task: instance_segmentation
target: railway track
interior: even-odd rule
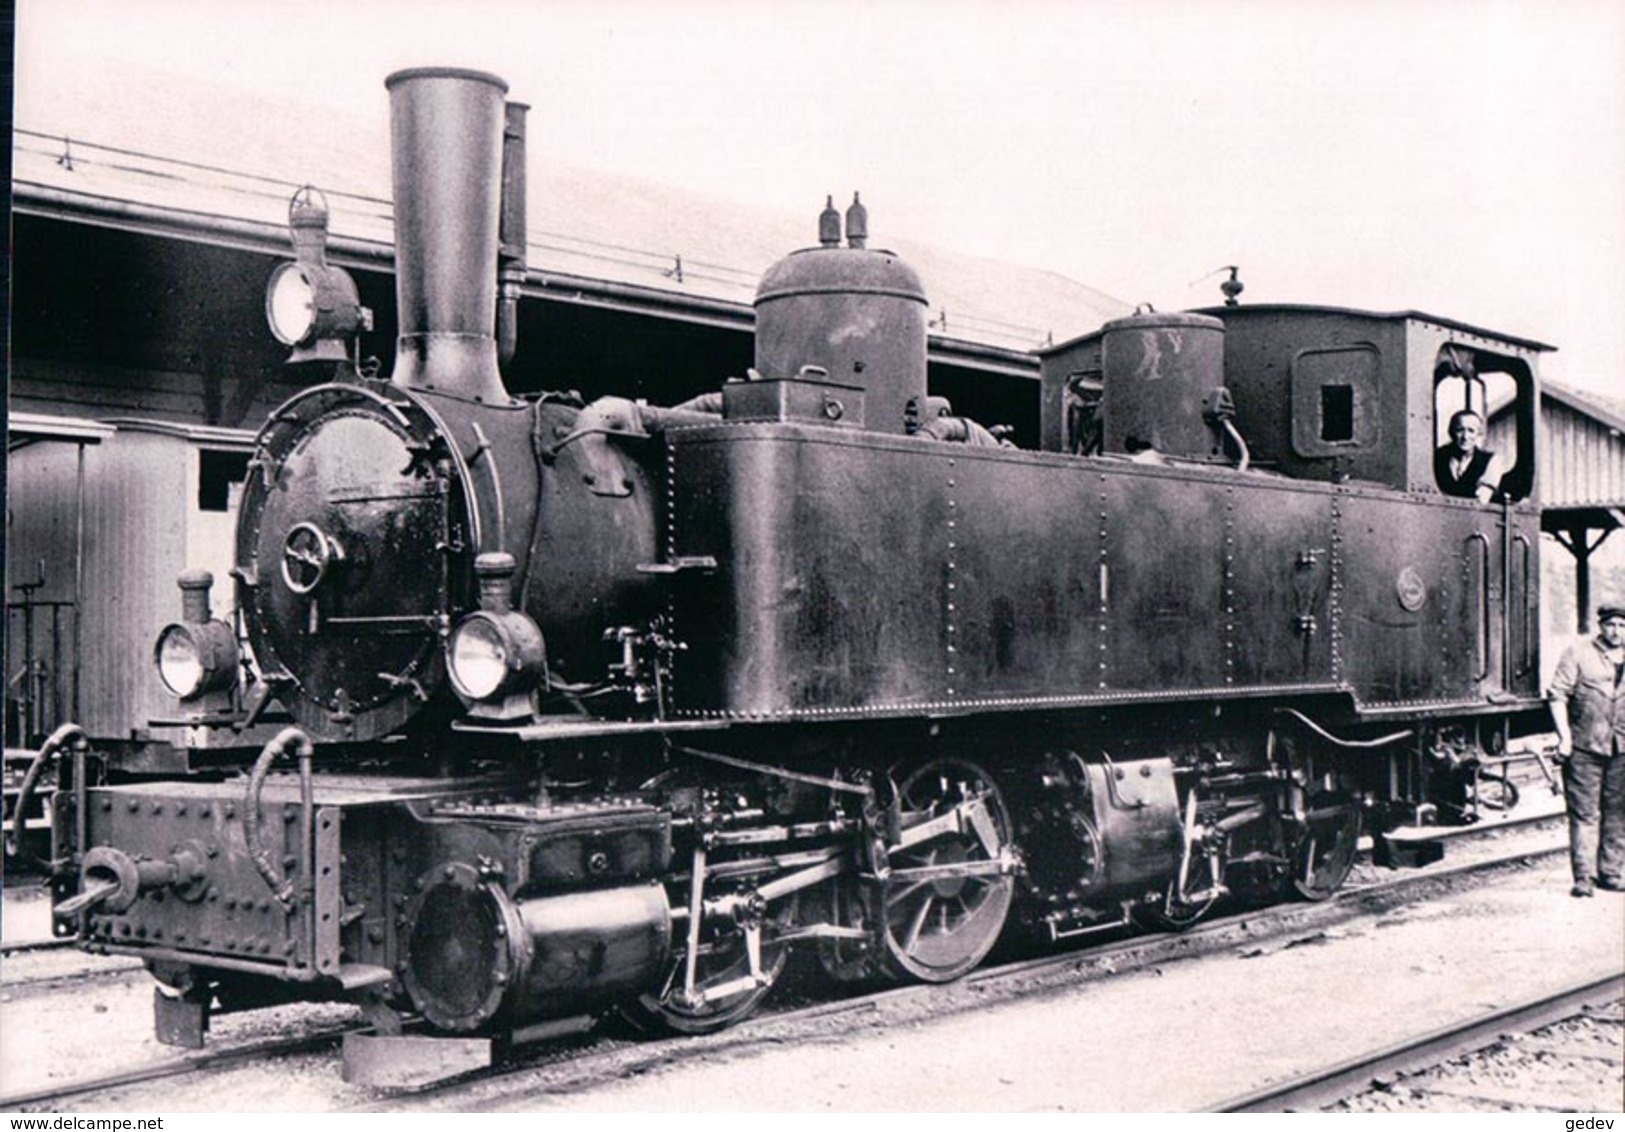
[[[65,983],[103,982],[139,974],[143,969],[141,962],[131,958],[82,955],[74,950],[76,939],[70,938],[36,939],[0,943],[0,957],[5,963],[3,986],[6,992],[13,996],[37,993],[42,989]]]
[[[1399,1107],[1384,1106],[1388,1111],[1425,1110],[1431,1097],[1458,1111],[1467,1106],[1564,1111],[1614,1111],[1625,1099],[1616,1092],[1612,1097],[1576,1096],[1574,1088],[1533,1088],[1517,1082],[1517,1066],[1512,1067],[1513,1085],[1506,1084],[1507,1066],[1496,1068],[1501,1084],[1486,1083],[1487,1074],[1475,1070],[1473,1059],[1483,1064],[1504,1051],[1540,1065],[1542,1080],[1551,1079],[1551,1059],[1601,1062],[1612,1068],[1616,1082],[1625,1072],[1625,1018],[1621,1014],[1625,975],[1612,975],[1599,980],[1590,980],[1505,1008],[1491,1011],[1413,1039],[1228,1100],[1208,1110],[1218,1112],[1371,1111],[1359,1105],[1360,1099],[1371,1094],[1402,1097]],[[1546,1032],[1559,1023],[1602,1018],[1613,1034],[1612,1041],[1585,1046],[1552,1039]]]
[[[67,950],[72,948],[77,941],[70,937],[68,938],[34,939],[14,942],[0,941],[0,956],[7,957]]]
[[[317,1052],[337,1047],[344,1034],[359,1027],[342,1027],[304,1035],[254,1042],[240,1046],[203,1050],[66,1084],[8,1094],[0,1098],[0,1110],[12,1112],[34,1109],[52,1109],[65,1102],[137,1084],[176,1078],[207,1070],[257,1062],[267,1058]]]
[[[819,1018],[903,1008],[962,991],[970,999],[984,1004],[988,990],[1007,986],[1010,995],[1040,991],[1049,984],[1110,975],[1320,928],[1356,915],[1373,901],[1395,906],[1439,888],[1470,884],[1497,870],[1522,867],[1567,852],[1563,845],[1518,851],[1422,873],[1405,873],[1371,884],[1351,885],[1328,901],[1314,904],[1283,904],[1221,916],[1178,933],[1152,933],[987,965],[954,984],[889,987],[842,998],[771,1009],[718,1035],[646,1041],[617,1038],[599,1031],[566,1042],[516,1048],[494,1066],[456,1077],[391,1091],[403,1108],[432,1099],[443,1100],[473,1086],[501,1092],[509,1088],[503,1079],[541,1070],[549,1073],[548,1089],[567,1092],[602,1082],[606,1062],[635,1047],[637,1065],[652,1066],[747,1046]],[[290,1055],[336,1049],[345,1033],[362,1031],[362,1026],[351,1026],[187,1054],[147,1065],[0,1097],[0,1111],[51,1107],[133,1085]],[[375,1110],[380,1102],[370,1099],[362,1107]],[[516,1094],[531,1086],[521,1083],[511,1087]]]

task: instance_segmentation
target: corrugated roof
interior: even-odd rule
[[[36,67],[16,93],[13,178],[17,206],[71,214],[80,200],[116,221],[118,203],[181,213],[208,232],[209,221],[284,226],[289,196],[299,184],[314,183],[330,197],[334,236],[387,245],[392,240],[387,105],[381,78],[376,115],[348,119],[307,103],[266,100],[228,86],[204,83],[133,64],[98,61],[96,65]],[[529,185],[529,261],[533,274],[559,274],[627,284],[684,299],[749,306],[760,274],[785,253],[814,243],[821,199],[808,199],[799,213],[760,210],[647,180],[599,171],[542,163],[532,151]],[[931,302],[933,336],[1008,350],[1028,350],[1086,332],[1129,311],[1129,305],[1059,274],[886,237],[886,216],[903,214],[907,202],[870,201],[872,244],[899,252],[920,274]]]
[[[1542,394],[1585,416],[1592,418],[1618,433],[1625,434],[1625,405],[1594,394],[1586,393],[1547,380],[1542,383]]]

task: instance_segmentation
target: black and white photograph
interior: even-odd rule
[[[783,0],[14,0],[10,20],[4,591],[4,887],[0,913],[0,1109],[11,1123],[102,1113],[130,1132],[169,1132],[301,1112],[565,1119],[647,1112],[696,1128],[730,1114],[1094,1114],[1507,1115],[1544,1132],[1611,1127],[1625,1093],[1625,7],[1611,0]]]

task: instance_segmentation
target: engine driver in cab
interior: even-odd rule
[[[1451,416],[1448,427],[1450,443],[1436,449],[1434,463],[1437,484],[1446,495],[1464,498],[1475,498],[1484,503],[1494,502],[1498,498],[1503,469],[1496,453],[1481,447],[1484,433],[1484,421],[1477,413],[1464,409]]]

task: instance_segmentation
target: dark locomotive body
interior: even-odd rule
[[[613,1007],[680,1031],[723,1026],[753,1009],[795,947],[814,948],[833,977],[953,978],[980,962],[1010,922],[1053,939],[1119,925],[1138,915],[1182,925],[1221,897],[1328,896],[1347,874],[1359,835],[1435,820],[1451,777],[1534,723],[1538,700],[1533,418],[1537,345],[1423,317],[1275,306],[1132,316],[1043,356],[1043,452],[1019,451],[926,393],[924,292],[906,264],[866,245],[862,208],[821,219],[821,246],[793,254],[763,278],[755,372],[683,407],[508,395],[501,374],[524,237],[511,226],[520,121],[497,80],[465,72],[415,71],[393,77],[401,340],[391,381],[346,374],[293,398],[264,426],[249,470],[237,539],[238,628],[209,618],[206,578],[187,576],[187,613],[159,645],[159,661],[198,675],[180,707],[212,734],[293,722],[272,744],[162,778],[114,766],[103,786],[88,782],[82,749],[57,800],[57,924],[97,951],[144,956],[161,980],[159,1031],[171,1041],[200,1042],[210,1011],[294,997],[353,999],[389,1034],[413,1013],[445,1033],[496,1032]],[[1437,415],[1457,400],[1513,421],[1520,442],[1499,504],[1444,498],[1431,478]]]

